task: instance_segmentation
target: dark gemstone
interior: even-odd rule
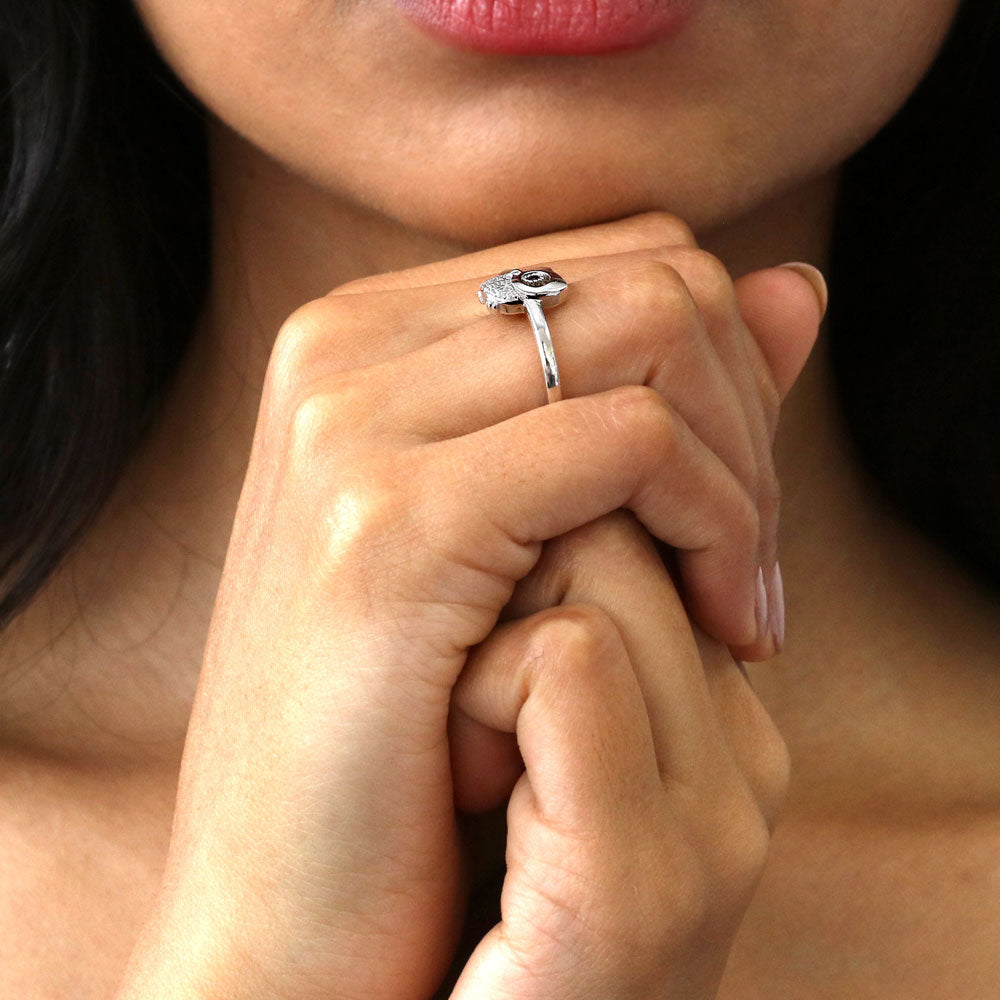
[[[538,287],[548,283],[552,280],[552,276],[548,271],[540,270],[531,270],[522,273],[516,280],[531,287]]]

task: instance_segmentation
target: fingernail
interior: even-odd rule
[[[757,631],[758,639],[764,639],[768,631],[768,601],[762,565],[758,570],[756,582],[755,609]]]
[[[785,637],[785,611],[782,576],[779,563],[775,562],[770,578],[768,602],[768,610],[770,630],[775,646],[775,651],[780,652],[784,645]]]
[[[787,262],[779,266],[794,270],[809,282],[812,286],[819,302],[821,319],[825,316],[828,304],[828,289],[826,281],[822,273],[814,266],[805,262]]]

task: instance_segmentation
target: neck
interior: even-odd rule
[[[0,659],[6,689],[0,716],[0,741],[13,752],[50,756],[97,769],[165,768],[173,774],[179,762],[208,625],[249,452],[266,365],[276,331],[293,309],[350,279],[451,257],[479,248],[446,243],[402,226],[373,208],[349,203],[285,171],[226,130],[213,131],[213,268],[210,297],[160,419],[126,471],[98,521],[4,638]],[[828,801],[834,785],[847,795],[862,758],[883,783],[924,780],[924,788],[944,789],[956,765],[981,776],[978,793],[1000,797],[1000,766],[954,756],[975,740],[944,740],[940,725],[1000,740],[1000,719],[985,709],[1000,696],[1000,673],[994,669],[997,613],[957,572],[881,508],[851,462],[828,383],[823,337],[783,412],[777,455],[784,494],[782,563],[789,597],[789,637],[781,658],[751,667],[753,683],[790,744],[802,801]],[[722,228],[700,235],[700,242],[724,261],[734,276],[784,260],[804,259],[826,267],[837,178],[830,175],[804,184]]]
[[[783,488],[781,563],[787,579],[789,634],[783,654],[768,663],[751,665],[752,682],[789,744],[794,764],[792,793],[800,810],[846,814],[848,810],[891,816],[904,798],[912,809],[917,801],[930,810],[964,804],[972,808],[1000,805],[1000,765],[982,750],[1000,739],[998,647],[1000,611],[992,597],[927,540],[899,520],[855,462],[830,381],[824,336],[786,402],[777,439],[776,459]]]

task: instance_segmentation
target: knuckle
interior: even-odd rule
[[[616,560],[630,561],[633,566],[648,555],[650,542],[647,531],[632,511],[626,508],[619,508],[548,541],[544,546],[533,571],[535,580],[544,580],[546,591],[554,595],[553,605],[562,605],[578,579],[587,579],[599,568],[605,568],[611,552]]]
[[[692,926],[705,926],[744,907],[766,864],[770,847],[770,831],[758,802],[741,770],[726,765],[714,775],[710,788],[692,786],[685,790],[686,839],[689,845],[689,856],[683,867],[685,883],[690,886],[688,919]]]
[[[316,456],[325,455],[332,427],[336,424],[339,399],[328,393],[311,393],[296,401],[289,418],[288,435],[288,453],[292,470],[307,469],[311,467]]]
[[[704,250],[699,250],[691,255],[694,266],[695,280],[713,300],[731,302],[735,300],[732,278],[727,267],[716,255]]]
[[[302,372],[309,369],[314,362],[319,335],[320,319],[317,306],[313,303],[307,303],[294,311],[282,324],[277,334],[271,354],[269,369],[269,374],[272,380],[291,382],[295,383]]]
[[[635,217],[633,224],[638,233],[647,237],[650,241],[669,245],[686,244],[695,244],[695,236],[689,225],[677,216],[663,210],[652,210]]]
[[[652,894],[650,911],[644,914],[643,922],[655,933],[664,934],[675,943],[677,938],[697,934],[704,925],[712,908],[712,885],[702,859],[688,846],[680,843],[675,845],[668,862],[669,878],[661,880],[657,887],[658,891]],[[650,942],[662,950],[662,941]],[[664,920],[664,914],[669,914],[669,919]]]
[[[659,391],[649,385],[629,385],[619,387],[608,394],[608,402],[612,409],[612,418],[626,428],[632,436],[630,446],[651,449],[659,456],[673,449],[676,443],[678,432],[678,424],[675,413]]]
[[[368,571],[368,560],[359,558],[360,549],[373,554],[378,565],[385,562],[377,557],[386,547],[394,544],[399,524],[405,510],[400,493],[398,477],[375,462],[345,474],[338,472],[338,486],[323,497],[311,528],[315,543],[311,548],[319,562],[321,574],[328,577],[352,576]]]
[[[352,380],[341,378],[317,391],[310,392],[300,391],[292,406],[288,421],[288,455],[292,471],[309,472],[318,465],[332,462],[354,438],[351,428],[364,420],[363,414],[369,405],[362,387]]]
[[[702,924],[707,925],[743,909],[747,904],[766,866],[770,850],[771,832],[754,794],[740,771],[725,775],[719,775],[712,793],[706,802],[704,791],[700,793],[702,801],[693,815],[700,813],[690,832],[693,859],[687,867],[701,870],[701,882],[695,882],[707,899],[701,913]],[[698,898],[696,893],[691,900],[693,908],[692,919],[697,917]]]
[[[708,251],[695,247],[671,250],[694,297],[700,302],[713,305],[724,310],[735,310],[736,301],[732,278],[724,263],[716,256]]]
[[[536,662],[570,664],[576,670],[583,664],[601,662],[608,651],[621,644],[621,638],[616,625],[607,613],[597,605],[581,603],[563,605],[553,608],[542,617],[531,638],[530,660]]]
[[[791,773],[791,759],[787,744],[768,714],[762,711],[764,718],[757,740],[757,747],[749,780],[752,787],[769,834],[773,831],[787,795]]]
[[[771,832],[765,817],[752,793],[747,789],[746,794],[740,798],[739,802],[731,805],[725,833],[721,836],[722,852],[720,867],[725,884],[731,888],[735,896],[734,902],[738,905],[744,901],[746,892],[756,885],[766,865],[770,848]]]
[[[662,336],[663,330],[680,321],[687,323],[696,317],[696,310],[686,283],[677,269],[667,262],[656,259],[646,259],[632,264],[623,270],[616,283],[624,314],[633,317],[643,329],[657,331]]]
[[[269,392],[281,400],[295,399],[314,381],[320,361],[329,356],[331,321],[335,322],[327,305],[316,300],[300,307],[287,318],[279,329],[271,353],[265,378]]]

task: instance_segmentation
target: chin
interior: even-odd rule
[[[435,150],[399,157],[390,168],[362,170],[328,170],[322,162],[310,164],[306,175],[315,186],[362,205],[431,238],[472,250],[566,229],[586,226],[653,210],[667,211],[685,220],[695,232],[707,232],[746,213],[779,191],[765,176],[756,179],[744,172],[733,178],[703,161],[724,157],[679,156],[668,162],[657,149],[630,160],[612,154],[617,145],[610,140],[605,150],[583,150],[550,141],[537,151],[513,144],[506,147],[467,146],[464,150]],[[678,142],[675,148],[690,148]]]

